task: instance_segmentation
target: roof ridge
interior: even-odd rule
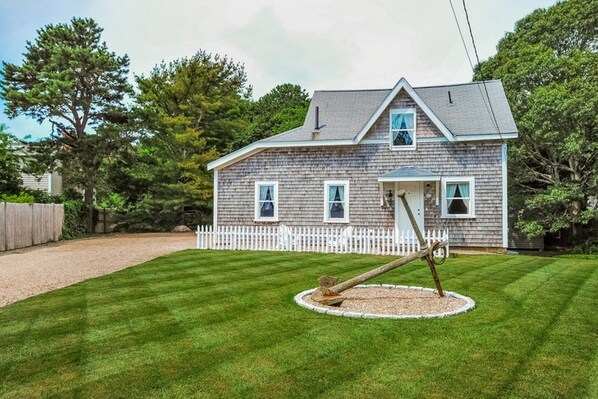
[[[391,88],[381,88],[379,89],[343,89],[333,90],[335,89],[329,90],[315,90],[314,93],[317,92],[364,92],[383,91],[389,91],[393,89]]]
[[[425,86],[413,87],[415,89],[438,88],[447,87],[465,86],[470,85],[479,85],[485,83],[495,82],[499,82],[502,80],[498,79],[490,79],[492,80],[479,81],[462,83],[453,84],[437,85]]]
[[[502,79],[488,79],[490,80],[459,83],[438,85],[420,86],[411,86],[415,89],[440,88],[445,87],[451,87],[473,85],[477,85],[485,83],[498,82]],[[342,92],[363,92],[386,91],[390,91],[394,88],[379,88],[377,89],[334,89],[314,90],[314,93],[319,92],[327,93]]]

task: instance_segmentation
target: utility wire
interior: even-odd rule
[[[448,1],[451,7],[453,14],[458,30],[465,52],[473,74],[475,74],[475,68],[471,59],[471,57],[466,43],[462,33],[460,24],[451,0]],[[492,114],[487,102],[483,100],[484,105],[489,117],[492,118]],[[484,94],[479,84],[475,84],[478,89],[481,97],[484,98]]]
[[[468,14],[465,0],[462,0],[462,2],[471,38],[478,67],[480,66],[480,61],[472,29]],[[500,130],[494,111],[486,85],[485,80],[482,80],[483,85],[490,109],[492,116],[493,121],[499,135],[501,134]],[[451,5],[452,8],[452,2]]]
[[[472,71],[476,72],[470,56],[469,51],[465,42],[461,29],[455,10],[452,3],[452,0],[449,0],[449,1],[452,11],[458,30],[459,34],[465,50],[467,57],[469,63],[472,70]]]
[[[458,30],[465,52],[473,74],[475,74],[475,68],[473,63],[469,52],[468,47],[463,36],[460,24],[451,0],[448,1],[451,7],[452,11]],[[485,107],[489,117],[492,118],[492,114],[488,104],[486,101],[482,101]],[[479,84],[476,85],[483,100],[484,94]]]
[[[467,58],[473,73],[475,74],[475,68],[470,55],[467,44],[466,44],[456,12],[452,2],[452,0],[449,0],[449,2],[458,30]],[[486,85],[484,80],[481,80],[485,90],[485,96],[488,102],[484,101],[483,102],[489,117],[491,118],[494,125],[499,135],[502,137],[494,112]],[[479,65],[479,58],[475,44],[465,4],[464,5],[465,9],[471,37],[474,48],[476,54],[476,58]],[[484,92],[482,92],[482,89],[478,83],[477,85],[478,89],[482,98],[484,97]]]

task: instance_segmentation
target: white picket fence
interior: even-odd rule
[[[306,227],[300,226],[292,227],[282,226],[219,226],[215,229],[211,226],[198,226],[196,234],[197,244],[197,249],[248,250],[265,251],[284,251],[334,253],[349,253],[404,256],[420,250],[420,245],[413,231],[398,231],[394,229],[341,228]],[[429,246],[431,242],[442,241],[449,241],[448,230],[429,230],[424,233],[424,239]],[[449,249],[447,244],[447,257]]]

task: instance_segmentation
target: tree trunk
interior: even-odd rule
[[[92,185],[86,184],[84,191],[84,200],[87,210],[86,233],[93,233],[94,231],[93,221],[94,201],[94,190]]]
[[[583,225],[580,223],[572,223],[571,226],[571,240],[573,244],[579,243],[579,242],[583,241]]]
[[[582,205],[581,201],[573,201],[571,205],[573,218],[571,225],[571,235],[572,243],[577,243],[583,240],[583,227],[580,221],[580,217],[582,209]]]

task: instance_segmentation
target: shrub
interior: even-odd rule
[[[575,245],[573,252],[577,254],[594,254],[594,255],[598,254],[598,236],[594,234],[591,235],[584,241]]]
[[[87,210],[83,201],[79,200],[68,199],[63,202],[64,208],[64,221],[62,239],[74,239],[84,234],[86,230],[86,220]]]
[[[82,194],[74,189],[68,188],[63,191],[63,192],[58,198],[60,203],[64,204],[65,219],[64,220],[62,239],[73,239],[83,235],[86,231],[86,224],[87,208],[84,203]]]
[[[107,196],[99,200],[97,204],[98,208],[109,209],[116,211],[124,211],[126,206],[126,201],[124,197],[118,193],[112,193]]]
[[[4,194],[0,195],[0,202],[3,201],[13,203],[24,203],[33,204],[35,201],[35,196],[28,192],[21,192],[18,194],[12,194],[14,195]]]
[[[124,216],[121,224],[121,228],[128,231],[168,231],[177,225],[177,214],[172,209],[163,206],[154,200],[151,195],[145,195],[138,202],[132,205]]]

